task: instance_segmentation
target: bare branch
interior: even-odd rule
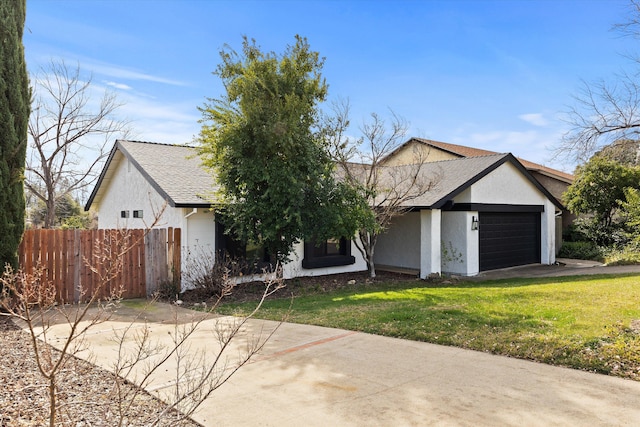
[[[122,106],[114,93],[103,91],[98,102],[94,102],[94,87],[90,76],[84,80],[79,67],[70,68],[62,61],[53,61],[33,77],[34,96],[29,126],[30,145],[27,158],[25,186],[46,204],[47,210],[44,226],[50,228],[55,225],[55,203],[63,197],[93,184],[97,178],[101,164],[108,153],[107,145],[112,139],[128,132],[128,122],[116,117],[117,110]]]
[[[374,216],[375,226],[370,226],[359,229],[355,245],[367,262],[371,276],[375,276],[375,268],[373,258],[378,235],[388,228],[393,219],[406,213],[411,208],[411,202],[431,190],[441,178],[439,174],[428,175],[424,169],[428,152],[424,150],[414,149],[401,165],[387,165],[387,157],[404,143],[408,128],[407,122],[392,111],[388,122],[375,113],[371,114],[371,121],[361,124],[360,131],[362,136],[357,139],[347,137],[346,132],[349,125],[349,105],[347,100],[333,104],[334,115],[326,119],[326,126],[332,130],[327,131],[329,151],[337,167],[337,178],[356,190],[365,199]]]

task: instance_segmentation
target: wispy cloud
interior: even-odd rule
[[[114,65],[98,63],[85,63],[84,66],[94,72],[94,73],[110,77],[134,80],[140,80],[177,86],[187,86],[187,83],[180,81],[146,73]]]
[[[104,81],[104,84],[111,87],[122,90],[130,90],[133,88],[123,83],[119,83],[111,81]]]
[[[518,116],[520,119],[536,126],[543,127],[548,125],[549,121],[540,113],[530,113],[528,114],[523,114]]]

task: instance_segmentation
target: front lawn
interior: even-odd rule
[[[309,294],[289,299],[269,300],[258,314],[261,318],[279,320],[292,307],[287,321],[353,330],[388,336],[455,346],[636,379],[640,379],[640,275],[615,276],[603,275],[554,278],[522,279],[461,283],[445,285],[418,281],[360,284],[324,293]],[[221,314],[243,315],[253,307],[252,303],[227,303],[219,308]]]

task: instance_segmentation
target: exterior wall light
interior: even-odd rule
[[[471,226],[471,230],[479,230],[479,221],[477,217],[476,216],[472,216]]]

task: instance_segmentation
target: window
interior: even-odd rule
[[[302,267],[308,269],[348,265],[355,263],[355,258],[351,254],[351,241],[344,238],[339,239],[331,239],[318,243],[314,241],[306,241],[304,245],[304,258],[302,263]]]
[[[120,213],[120,218],[129,218],[129,211],[127,210],[122,210]]]
[[[244,269],[248,274],[261,272],[265,269],[270,270],[272,266],[270,257],[265,248],[254,243],[247,243],[243,242],[235,236],[230,235],[225,233],[225,226],[216,221],[216,253],[231,257],[233,259],[240,260],[247,263]]]
[[[143,210],[134,210],[133,213],[133,218],[143,218]]]

